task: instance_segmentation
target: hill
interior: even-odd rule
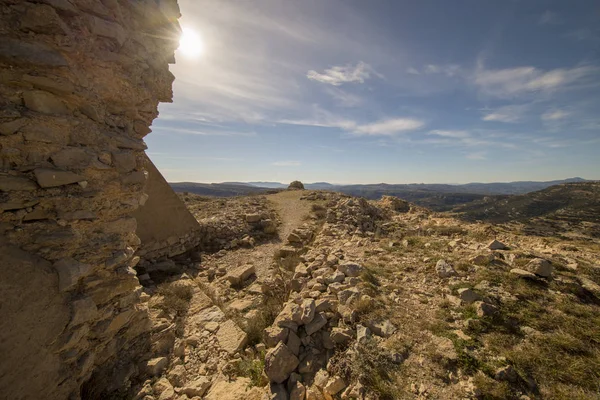
[[[542,190],[522,195],[512,196],[491,196],[475,202],[459,206],[454,209],[462,219],[471,221],[478,220],[496,223],[503,223],[513,221],[528,223],[525,230],[541,230],[543,225],[564,231],[573,230],[575,224],[584,223],[586,229],[596,237],[600,237],[600,182],[586,182],[582,183],[570,183],[552,186]]]
[[[257,187],[242,183],[214,183],[210,184],[190,182],[179,182],[175,183],[169,183],[175,192],[187,192],[205,196],[224,197],[228,197],[264,193],[268,192],[270,189],[262,187]]]

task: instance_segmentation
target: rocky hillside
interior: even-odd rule
[[[460,206],[454,209],[463,219],[473,221],[478,220],[496,223],[504,223],[515,221],[524,223],[524,231],[547,235],[561,232],[568,234],[574,231],[584,231],[595,237],[600,237],[600,182],[586,182],[584,183],[572,183],[553,186],[539,191],[517,196],[497,196],[487,197],[480,201]]]
[[[162,261],[169,264],[168,272],[144,279],[144,298],[150,310],[152,327],[152,349],[132,382],[129,396],[138,399],[477,399],[591,399],[598,398],[600,362],[600,261],[598,240],[590,237],[560,238],[518,234],[512,224],[471,223],[438,214],[389,196],[377,202],[329,192],[285,191],[277,194],[224,200],[188,196],[186,202],[199,221],[231,227],[229,239],[218,242],[212,252],[189,255]]]

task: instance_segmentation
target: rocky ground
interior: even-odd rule
[[[170,260],[167,273],[146,277],[144,292],[152,315],[152,355],[138,369],[147,379],[132,384],[135,399],[411,399],[600,399],[600,245],[596,239],[580,235],[569,239],[526,235],[514,224],[493,225],[460,221],[447,214],[432,213],[392,197],[375,202],[333,193],[293,190],[270,195],[218,200],[182,195],[199,222],[227,228],[228,236],[218,243],[222,250]]]

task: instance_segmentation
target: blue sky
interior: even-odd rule
[[[179,49],[171,69],[176,78],[173,103],[160,105],[160,115],[147,138],[148,154],[169,181],[221,182],[226,181],[326,181],[336,183],[452,183],[559,179],[576,176],[600,180],[600,1],[473,0],[433,1],[372,0],[244,0],[179,0],[184,29],[197,31],[204,53],[194,58]]]

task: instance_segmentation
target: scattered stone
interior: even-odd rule
[[[361,265],[354,263],[350,262],[346,262],[342,264],[339,264],[336,268],[346,276],[351,277],[356,277],[360,276],[361,272],[362,272],[363,268]]]
[[[454,269],[451,264],[447,263],[445,260],[441,259],[436,264],[435,268],[437,273],[439,277],[444,278],[445,278],[457,275],[456,271]]]
[[[196,397],[202,397],[207,391],[211,384],[210,380],[205,376],[200,376],[200,377],[188,384],[188,385],[184,386],[181,392],[186,395],[190,398]]]
[[[512,366],[508,365],[497,370],[494,377],[496,380],[501,381],[516,382],[518,378],[518,375],[516,371]]]
[[[461,288],[457,291],[459,296],[463,303],[470,304],[480,299],[482,297],[477,293],[469,288]]]
[[[487,247],[491,250],[505,250],[509,248],[503,243],[497,240],[493,240],[493,241],[489,243]]]
[[[552,276],[553,268],[552,264],[548,260],[537,258],[532,260],[526,265],[525,269],[530,272],[534,273],[534,274],[545,278],[549,278]]]
[[[305,386],[301,383],[299,382],[295,382],[292,386],[290,392],[289,400],[305,400],[306,394],[306,390]]]
[[[323,391],[327,393],[332,396],[333,396],[343,390],[347,385],[344,380],[340,377],[339,376],[335,376],[335,377],[330,378],[328,382],[323,389]]]
[[[311,323],[305,326],[305,330],[307,335],[311,335],[316,332],[320,329],[327,324],[327,320],[323,314],[324,313],[318,313],[314,318]]]
[[[495,258],[493,253],[488,253],[490,254],[481,254],[471,258],[471,262],[476,265],[482,266],[486,266],[493,262]]]
[[[257,223],[261,221],[261,217],[260,214],[255,213],[253,214],[247,214],[245,215],[245,219],[247,223]]]
[[[344,345],[349,343],[352,340],[353,336],[352,337],[353,332],[350,328],[345,328],[335,327],[334,329],[333,327],[331,334],[331,338],[335,343]]]
[[[388,337],[394,334],[396,330],[396,327],[389,320],[385,320],[380,322],[368,322],[367,325],[370,330],[376,335],[382,337]]]
[[[361,344],[365,343],[370,338],[371,334],[371,332],[369,328],[359,324],[356,325],[356,329],[357,335],[356,333],[357,341],[360,345]]]
[[[268,352],[265,358],[265,372],[271,381],[277,383],[281,383],[286,380],[299,364],[299,360],[282,341],[277,346]]]
[[[488,303],[486,303],[481,301],[477,301],[474,303],[476,312],[478,316],[479,317],[490,316],[494,314],[498,311],[496,307]]]
[[[528,271],[526,271],[522,269],[515,268],[510,270],[510,274],[515,276],[519,278],[529,279],[533,279],[533,280],[537,279],[536,275]]]
[[[600,285],[596,284],[596,283],[586,276],[581,276],[577,277],[583,289],[593,294],[597,297],[600,297]]]
[[[165,357],[160,357],[149,360],[146,364],[146,369],[149,374],[153,376],[157,376],[161,374],[162,372],[166,367],[168,363],[168,359]]]
[[[256,271],[254,266],[247,264],[248,265],[243,265],[232,270],[228,272],[225,278],[229,281],[232,286],[237,286],[255,274]]]
[[[286,341],[289,333],[289,329],[275,325],[266,328],[264,332],[263,337],[265,344],[268,348],[275,347],[279,342]]]
[[[219,343],[221,347],[229,353],[233,354],[239,351],[246,345],[248,340],[247,335],[244,331],[239,328],[235,322],[231,320],[228,320],[221,324],[219,329],[216,335]]]

